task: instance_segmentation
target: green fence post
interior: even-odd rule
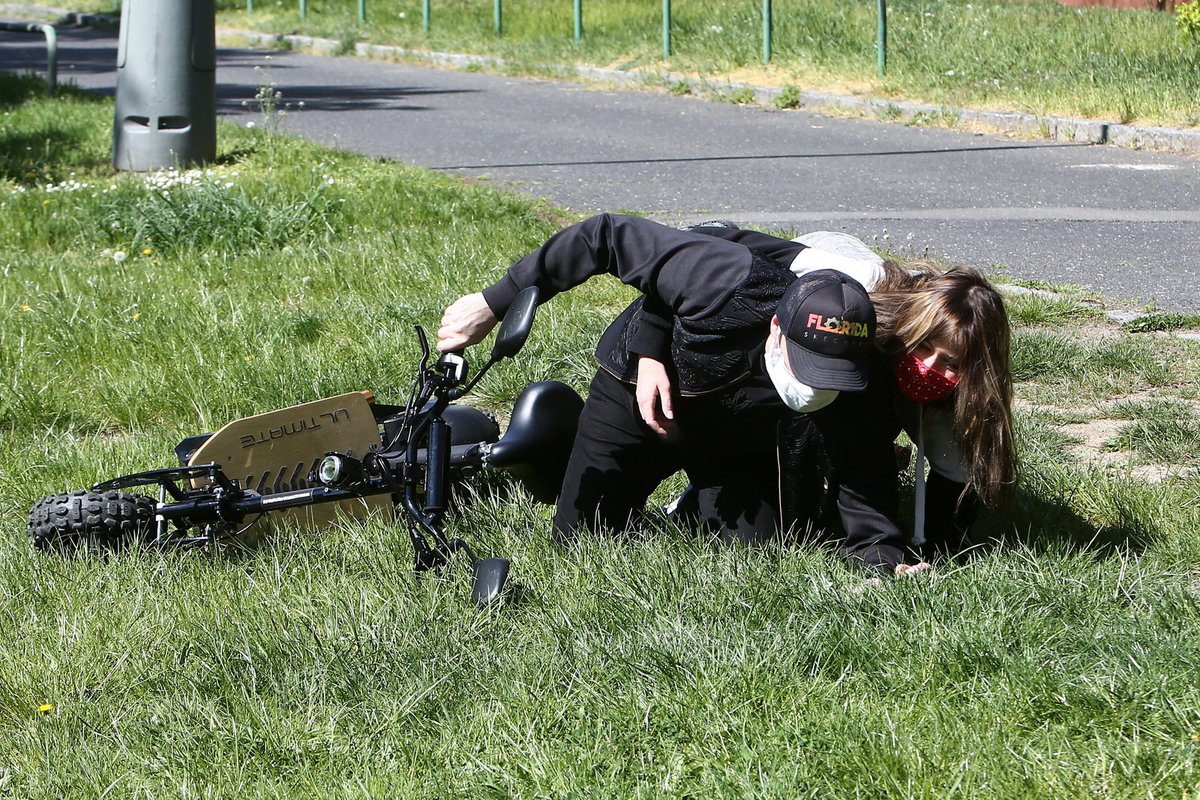
[[[663,54],[664,59],[669,58],[671,53],[671,43],[670,39],[671,31],[671,7],[670,0],[663,0],[662,30]]]
[[[886,15],[886,0],[878,0],[877,47],[877,70],[880,77],[884,76],[886,65],[887,28]]]
[[[431,8],[430,6],[431,0],[423,0],[423,28],[424,32],[428,33],[430,29],[431,15]]]
[[[306,19],[307,15],[307,0],[300,0],[299,5],[299,11],[300,19],[302,20]]]
[[[254,8],[253,4],[253,0],[247,0],[246,5],[246,10],[249,14],[249,12],[253,12]]]
[[[503,31],[502,16],[502,0],[494,0],[494,25],[496,34],[501,35]]]
[[[771,0],[763,0],[763,60],[764,64],[769,63],[771,58],[772,22],[772,7]]]
[[[363,23],[366,19],[366,0],[358,0],[358,20]]]
[[[574,36],[577,43],[581,41],[583,33],[582,8],[582,0],[574,0]]]

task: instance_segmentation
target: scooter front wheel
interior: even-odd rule
[[[112,552],[149,542],[154,538],[156,502],[153,498],[117,491],[94,492],[90,491],[76,491],[43,497],[31,509],[28,526],[30,538],[37,549],[65,554]]]

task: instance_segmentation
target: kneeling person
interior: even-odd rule
[[[830,403],[839,391],[864,390],[875,322],[874,309],[861,285],[841,272],[817,270],[799,279],[786,268],[738,243],[620,215],[600,215],[565,229],[511,267],[505,276],[481,293],[464,296],[447,309],[439,335],[439,350],[453,350],[483,339],[521,288],[538,286],[543,302],[597,274],[612,274],[643,293],[603,334],[595,354],[599,363],[581,418],[554,518],[555,537],[567,541],[581,530],[622,530],[638,520],[650,495],[663,480],[682,468],[696,489],[701,520],[728,541],[762,542],[780,530],[777,427],[795,412],[811,411]],[[640,365],[665,370],[661,385],[674,387],[674,402],[671,392],[637,391]],[[642,387],[656,385],[642,374]]]

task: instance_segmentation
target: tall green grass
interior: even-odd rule
[[[498,56],[518,71],[539,71],[553,64],[582,64],[689,73],[715,79],[732,77],[770,85],[858,92],[931,101],[951,106],[975,106],[1095,117],[1108,121],[1200,125],[1200,43],[1178,30],[1173,15],[1163,12],[1068,8],[1050,0],[1003,2],[999,0],[893,0],[888,4],[889,44],[886,76],[876,75],[876,4],[817,0],[774,0],[773,57],[769,69],[762,65],[762,4],[754,0],[676,0],[672,5],[672,55],[662,58],[661,3],[626,0],[584,0],[583,38],[575,42],[572,3],[537,0],[504,0],[502,36],[494,33],[494,4],[485,0],[431,0],[431,30],[423,30],[422,0],[367,0],[367,22],[359,22],[354,0],[311,0],[306,20],[300,20],[298,0],[254,4],[225,0],[218,4],[220,25],[280,33],[298,32],[340,40],[348,50],[356,40],[422,49]],[[110,0],[95,0],[94,7],[111,9]]]
[[[481,285],[567,220],[555,210],[456,179],[339,153],[258,131],[222,128],[219,161],[198,175],[112,175],[108,166],[109,101],[34,99],[28,82],[0,76],[0,138],[29,142],[0,177],[0,740],[0,797],[1077,797],[1193,797],[1200,789],[1200,715],[1194,671],[1200,656],[1200,482],[1178,449],[1179,475],[1152,485],[1079,459],[1058,423],[1091,399],[1130,424],[1171,414],[1152,402],[1109,403],[1117,393],[1193,399],[1198,348],[1165,336],[1108,330],[1119,345],[1067,336],[1073,326],[1102,324],[1070,306],[1016,296],[1018,393],[1040,403],[1018,414],[1025,471],[1018,504],[985,520],[976,555],[919,579],[868,586],[820,544],[733,550],[663,524],[626,543],[589,539],[566,551],[548,541],[549,510],[502,486],[483,486],[449,523],[484,551],[512,557],[514,590],[502,607],[482,613],[471,607],[465,569],[416,583],[404,528],[385,515],[317,531],[281,530],[254,549],[67,560],[35,554],[25,539],[24,513],[38,496],[170,462],[176,441],[236,417],[347,390],[371,388],[386,402],[407,388],[416,353],[412,324],[435,325],[446,302]],[[598,280],[543,307],[528,348],[488,379],[479,399],[501,411],[527,379],[554,377],[585,387],[593,342],[630,293]],[[1141,464],[1159,428],[1144,424],[1112,444]]]

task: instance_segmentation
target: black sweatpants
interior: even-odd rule
[[[580,530],[620,531],[635,523],[644,511],[649,496],[664,479],[683,468],[698,494],[701,522],[727,540],[751,544],[765,541],[779,530],[776,430],[782,406],[752,402],[747,389],[739,388],[700,398],[680,398],[675,402],[676,427],[666,439],[647,428],[638,411],[634,388],[600,369],[592,381],[564,479],[554,521],[554,535],[560,542],[574,538]]]

